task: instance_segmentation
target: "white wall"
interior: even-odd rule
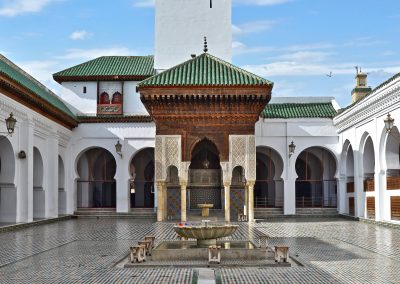
[[[124,113],[127,114],[144,115],[148,115],[148,113],[140,99],[140,94],[136,92],[136,87],[138,83],[139,82],[130,81],[128,81],[124,83]]]
[[[61,87],[60,97],[79,111],[79,112],[89,114],[96,114],[97,110],[97,82],[91,81],[93,82],[62,82]],[[85,95],[83,92],[83,87],[87,87],[87,92]]]
[[[212,0],[214,8],[210,8],[210,0],[156,0],[155,41],[155,69],[159,69],[164,70],[181,63],[190,59],[191,54],[199,54],[203,53],[203,38],[207,35],[209,53],[231,63],[232,51],[232,34],[231,11],[231,0]]]

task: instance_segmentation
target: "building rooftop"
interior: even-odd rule
[[[338,106],[332,97],[276,97],[278,98],[273,98],[263,111],[261,114],[261,118],[277,119],[306,118],[333,118],[337,113]]]
[[[140,81],[149,77],[155,74],[154,65],[154,56],[103,56],[87,62],[83,63],[53,74],[53,78],[58,82],[77,81],[106,80],[125,80]]]
[[[59,110],[66,115],[76,120],[75,116],[61,99],[55,94],[26,72],[2,55],[0,53],[0,74],[4,75],[33,94],[39,98],[44,100]]]
[[[149,78],[139,83],[138,87],[151,87],[174,86],[224,86],[228,87],[233,86],[273,86],[272,82],[231,64],[207,53],[204,53],[185,62]]]

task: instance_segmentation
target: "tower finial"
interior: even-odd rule
[[[203,50],[206,54],[208,52],[207,43],[207,38],[208,37],[204,36],[204,49]]]

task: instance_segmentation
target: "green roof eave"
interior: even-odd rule
[[[220,59],[207,53],[203,53],[203,54],[180,64],[162,72],[142,81],[138,85],[139,88],[146,87],[188,87],[193,86],[197,87],[204,86],[227,87],[240,86],[273,86],[273,82],[272,82]]]
[[[155,74],[154,65],[154,56],[103,56],[69,68],[53,74],[53,77],[57,82],[83,80],[131,80],[140,81],[154,75]]]
[[[282,119],[305,118],[333,118],[337,113],[335,109],[331,103],[286,103],[284,104],[268,104],[261,114],[261,118],[276,119]]]
[[[8,78],[32,93],[41,99],[42,99],[51,105],[59,110],[66,115],[75,120],[77,120],[77,118],[60,98],[31,76],[16,65],[6,58],[0,54],[0,72]]]

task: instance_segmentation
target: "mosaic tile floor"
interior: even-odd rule
[[[173,223],[152,223],[144,221],[126,220],[80,220],[65,221],[23,229],[16,231],[0,233],[0,283],[191,283],[197,267],[156,267],[120,268],[115,265],[127,254],[127,248],[146,235],[155,235],[159,241],[175,239],[175,235],[172,229]],[[259,223],[250,226],[244,223],[239,224],[239,229],[231,238],[236,240],[247,239],[256,240],[260,234],[265,233],[271,236],[270,245],[285,243],[290,245],[290,253],[297,256],[305,266],[301,267],[284,268],[240,267],[240,261],[233,267],[216,267],[216,276],[224,283],[400,283],[400,230],[342,219],[285,219],[279,221]]]

